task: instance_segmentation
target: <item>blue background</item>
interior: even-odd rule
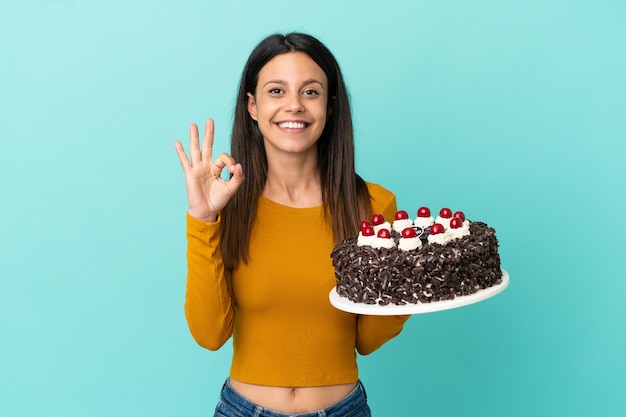
[[[450,416],[622,416],[626,408],[624,394],[626,365],[624,240],[626,105],[626,1],[526,1],[320,0],[315,2],[243,1],[2,0],[0,10],[0,416],[210,416],[229,368],[230,344],[214,354],[195,345],[184,320],[186,198],[182,173],[172,143],[176,138],[187,142],[188,123],[216,119],[218,150],[227,150],[234,96],[242,66],[253,46],[269,33],[296,30],[316,34],[337,56],[352,94],[360,174],[397,192],[399,207],[412,212],[422,205],[465,211],[469,218],[487,221],[499,234],[503,264],[512,277],[508,290],[493,299],[460,309],[412,317],[399,337],[359,362],[375,416]]]

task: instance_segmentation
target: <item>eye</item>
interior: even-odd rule
[[[308,89],[303,92],[303,95],[310,96],[315,96],[319,95],[319,92],[316,90],[312,89]]]
[[[279,88],[272,88],[267,92],[271,93],[269,94],[278,95],[283,93],[283,90]]]

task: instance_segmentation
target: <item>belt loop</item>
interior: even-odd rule
[[[264,408],[258,405],[255,406],[255,411],[253,417],[261,417],[263,413],[264,409]]]
[[[318,417],[326,417],[327,415],[325,410],[323,409],[318,411]]]

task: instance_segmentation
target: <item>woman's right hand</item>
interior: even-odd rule
[[[216,221],[218,213],[222,210],[230,199],[235,193],[244,180],[243,167],[229,155],[225,153],[220,154],[213,163],[212,158],[212,151],[214,136],[214,123],[212,119],[207,119],[203,141],[200,148],[198,127],[194,124],[190,124],[190,158],[188,158],[180,141],[175,141],[175,147],[185,176],[189,206],[189,215],[203,221]],[[232,175],[228,181],[221,178],[221,172],[225,167]]]

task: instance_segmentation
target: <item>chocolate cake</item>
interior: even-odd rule
[[[406,212],[399,211],[393,228],[383,226],[378,230],[376,238],[372,240],[373,230],[385,223],[381,215],[374,215],[372,227],[368,221],[362,222],[360,236],[343,240],[333,250],[331,256],[337,280],[336,290],[339,295],[357,303],[386,305],[391,304],[399,305],[436,302],[474,293],[502,282],[502,273],[495,230],[483,222],[466,220],[462,211],[452,215],[448,209],[442,209],[438,218],[429,227],[416,220],[422,226],[408,225]],[[416,249],[401,249],[400,240],[420,238]],[[455,229],[460,230],[462,223],[466,228],[463,235],[455,234]],[[420,207],[422,220],[431,214]],[[403,229],[400,233],[395,225],[401,221]]]

